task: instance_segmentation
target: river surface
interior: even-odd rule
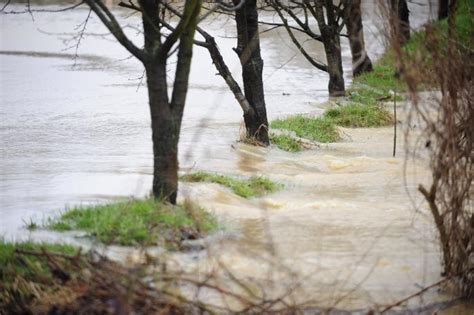
[[[205,254],[175,254],[183,269],[204,274],[222,262],[240,277],[260,281],[271,281],[272,295],[298,282],[297,302],[310,300],[321,306],[351,309],[392,303],[438,280],[440,276],[440,259],[431,220],[420,197],[416,193],[416,184],[430,180],[423,157],[406,163],[403,137],[399,136],[397,157],[392,157],[392,128],[343,130],[344,141],[297,154],[286,153],[274,147],[262,148],[237,143],[242,126],[241,109],[214,68],[206,50],[195,48],[189,90],[179,148],[181,171],[206,170],[241,176],[264,175],[285,185],[285,189],[267,196],[246,200],[215,184],[180,184],[180,196],[193,199],[218,216],[223,223],[239,236],[210,244]],[[140,85],[143,69],[125,50],[112,40],[96,17],[92,16],[87,26],[87,32],[76,52],[77,32],[89,11],[80,8],[70,12],[58,14],[0,15],[0,138],[0,234],[8,239],[24,239],[59,240],[58,234],[41,232],[30,233],[24,227],[25,223],[56,214],[67,205],[107,201],[128,196],[144,196],[150,192],[152,168],[151,134],[145,86]],[[321,114],[328,103],[326,74],[311,67],[298,53],[284,32],[265,32],[261,37],[267,110],[270,119],[296,113]],[[230,68],[240,80],[238,59],[232,49],[236,42],[234,22],[223,15],[205,20],[203,27],[217,38],[222,53]],[[384,51],[383,20],[376,9],[375,0],[364,2],[365,43],[373,60]],[[417,27],[426,22],[434,8],[410,3],[412,27]],[[141,45],[136,28],[140,26],[138,18],[126,11],[117,10],[122,22],[128,25],[127,33]],[[430,290],[424,298],[410,301],[412,307],[450,298],[448,294]],[[345,73],[350,73],[350,55],[345,39],[343,45]],[[323,55],[320,44],[305,43],[313,53]],[[11,10],[22,10],[23,6],[11,6]],[[346,85],[352,79],[346,75]]]

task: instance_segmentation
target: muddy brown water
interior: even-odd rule
[[[183,172],[200,169],[241,176],[264,175],[285,185],[284,189],[264,197],[246,200],[215,184],[180,184],[180,196],[193,199],[217,215],[223,224],[237,236],[211,242],[204,253],[173,255],[181,269],[203,275],[223,262],[237,276],[262,284],[273,294],[278,294],[290,286],[300,284],[292,297],[298,302],[311,301],[320,306],[353,309],[392,303],[438,280],[440,276],[440,258],[431,219],[416,191],[417,183],[429,181],[429,174],[423,157],[407,163],[403,150],[404,139],[400,136],[398,155],[392,158],[392,128],[343,130],[344,141],[296,154],[285,153],[274,147],[260,148],[237,143],[242,115],[238,105],[213,67],[206,51],[196,47],[180,144],[180,165]],[[128,196],[145,196],[151,186],[152,158],[149,123],[145,86],[139,86],[143,70],[127,53],[111,39],[94,16],[90,22],[76,57],[72,34],[88,12],[80,9],[66,14],[35,14],[34,20],[28,15],[1,15],[0,62],[1,137],[0,160],[0,234],[8,239],[64,240],[82,242],[74,238],[43,231],[31,233],[24,228],[25,221],[42,219],[55,214],[66,205],[107,201]],[[328,103],[326,75],[312,68],[297,52],[283,32],[270,32],[262,35],[266,100],[270,119],[296,113],[321,114]],[[235,43],[233,22],[221,16],[209,19],[205,24],[210,33],[218,37],[222,53],[236,77],[240,77],[237,57],[231,49]],[[373,0],[364,4],[367,49],[374,59],[383,51],[383,24]],[[411,3],[412,22],[415,27],[427,21],[432,7]],[[430,291],[421,299],[414,299],[409,304],[414,307],[451,298],[447,292]],[[138,19],[133,16],[125,20],[129,24],[128,33],[135,38]],[[347,43],[343,42],[345,71],[350,74],[350,58]],[[306,43],[314,54],[322,54],[321,45]],[[471,314],[473,309],[463,305],[454,313]],[[122,257],[128,250],[116,249],[116,257]],[[216,301],[217,297],[207,291],[205,298]],[[116,11],[123,17],[124,11]]]

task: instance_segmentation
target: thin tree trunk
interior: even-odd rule
[[[157,2],[152,0],[141,0],[142,8],[149,8],[146,12],[151,14],[143,17],[145,40],[145,49],[150,56],[144,62],[146,73],[151,117],[154,163],[153,194],[155,198],[163,199],[171,203],[176,204],[178,185],[178,145],[183,112],[188,89],[188,83],[192,54],[194,36],[198,21],[199,12],[202,1],[198,0],[186,1],[182,18],[176,29],[183,28],[182,32],[170,34],[162,44],[155,26],[160,24],[152,19],[158,18],[158,9]],[[169,51],[179,38],[179,47],[171,102],[168,97],[166,63]]]
[[[345,85],[343,76],[342,59],[341,54],[340,39],[338,34],[333,33],[329,35],[324,44],[327,57],[328,66],[328,70],[330,78],[328,88],[330,96],[345,96]]]
[[[166,60],[156,61],[145,64],[146,70],[151,120],[154,161],[153,183],[152,190],[155,198],[161,198],[175,205],[177,194],[177,185],[178,179],[177,174],[178,170],[177,147],[179,134],[176,130],[175,120],[172,115],[167,93]]]
[[[449,0],[439,0],[438,3],[438,18],[439,20],[447,18],[449,13]]]
[[[391,0],[392,21],[396,24],[394,25],[395,29],[395,32],[401,45],[405,44],[410,38],[410,31],[409,12],[407,2],[406,0]]]
[[[346,9],[345,22],[348,34],[352,58],[352,64],[353,76],[355,77],[365,72],[370,72],[373,70],[372,63],[366,52],[363,29],[361,9],[361,0],[348,1],[349,7]]]
[[[327,16],[327,23],[325,22],[324,11],[322,2],[315,2],[315,8],[314,12],[320,31],[325,50],[329,76],[330,78],[328,88],[330,96],[345,96],[345,85],[343,75],[342,61],[340,41],[338,26],[334,14],[334,7],[331,0],[326,0],[325,5]]]
[[[252,138],[265,145],[269,145],[268,130],[268,125],[264,95],[264,90],[262,77],[263,67],[263,61],[261,57],[258,29],[258,15],[256,5],[256,0],[247,0],[243,6],[236,12],[236,18],[238,39],[236,51],[239,56],[242,67],[242,72],[245,96],[254,112],[253,116],[250,112],[244,114],[244,118],[247,134],[247,136]],[[241,0],[233,0],[237,5]]]
[[[253,109],[250,105],[240,87],[233,77],[230,71],[225,63],[223,58],[221,54],[213,37],[206,33],[207,36],[205,36],[206,46],[210,54],[212,60],[215,66],[219,73],[223,78],[226,82],[230,90],[231,90],[242,109],[245,115],[249,115],[251,116],[255,115],[255,111]]]
[[[409,12],[407,2],[406,0],[399,0],[399,14],[401,23],[400,28],[401,34],[403,37],[403,42],[406,43],[410,38],[410,31]]]

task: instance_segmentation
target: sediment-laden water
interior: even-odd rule
[[[392,128],[344,130],[344,141],[296,154],[285,153],[274,147],[262,148],[237,143],[241,126],[241,109],[214,68],[205,50],[196,47],[180,143],[180,165],[183,172],[198,169],[243,176],[264,175],[284,184],[286,188],[268,196],[246,200],[215,184],[180,184],[180,196],[191,198],[215,213],[236,236],[209,245],[207,251],[196,254],[175,254],[182,268],[203,273],[216,265],[217,258],[241,277],[269,284],[270,291],[278,292],[295,283],[301,284],[296,291],[298,301],[314,300],[321,306],[355,309],[375,304],[389,304],[438,280],[440,275],[440,258],[430,217],[416,191],[417,183],[429,181],[429,175],[423,158],[407,161],[403,150],[404,138],[399,136],[397,157],[392,157]],[[106,201],[121,197],[147,195],[151,186],[152,163],[151,136],[145,87],[140,85],[143,69],[109,36],[96,17],[92,18],[77,53],[72,36],[89,11],[80,9],[68,13],[24,15],[1,15],[0,68],[0,135],[2,143],[0,150],[0,234],[9,239],[35,238],[45,240],[58,240],[58,234],[42,232],[29,233],[23,223],[31,219],[40,220],[71,204]],[[269,119],[296,113],[322,114],[327,98],[327,75],[311,67],[298,53],[284,32],[267,32],[262,35],[262,51],[265,62],[264,79]],[[217,38],[223,55],[236,77],[240,79],[238,59],[232,49],[236,41],[233,21],[224,16],[216,16],[205,21],[203,26]],[[364,4],[366,46],[373,59],[383,52],[383,24],[373,0]],[[417,27],[427,20],[433,8],[417,3],[410,3],[412,26]],[[412,306],[450,298],[441,292],[428,292],[423,301],[415,299]],[[127,31],[134,39],[139,20],[133,16],[122,20],[130,25]],[[347,44],[343,41],[345,73],[350,73],[350,57]],[[306,43],[313,54],[323,54],[320,44]],[[124,18],[126,11],[116,11]]]

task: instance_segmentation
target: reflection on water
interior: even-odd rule
[[[263,148],[237,143],[241,126],[241,110],[214,68],[205,50],[196,47],[180,143],[181,170],[201,169],[240,175],[265,175],[284,184],[284,190],[255,200],[246,200],[215,184],[181,183],[180,194],[195,200],[218,215],[230,228],[239,232],[242,237],[215,243],[208,248],[215,256],[190,257],[176,253],[187,269],[205,270],[217,256],[241,276],[267,281],[270,261],[278,261],[303,281],[298,292],[300,299],[315,299],[322,305],[334,305],[334,300],[344,294],[348,295],[336,307],[353,309],[376,303],[391,303],[440,278],[439,256],[430,219],[420,198],[410,199],[407,192],[416,197],[415,185],[430,178],[423,164],[408,167],[404,181],[404,157],[391,158],[392,129],[343,130],[351,137],[343,142],[295,154],[288,154],[273,147]],[[69,204],[96,202],[132,195],[139,196],[147,194],[151,183],[152,165],[149,117],[145,87],[140,86],[143,68],[108,37],[89,35],[85,37],[76,60],[73,51],[63,51],[66,34],[47,35],[53,33],[72,33],[88,12],[82,9],[59,15],[36,15],[33,22],[29,16],[0,15],[2,26],[0,56],[1,141],[0,156],[0,233],[8,238],[21,238],[27,236],[22,220],[32,217],[40,220]],[[265,86],[269,118],[298,113],[320,114],[323,109],[319,104],[327,100],[327,79],[325,74],[314,69],[300,56],[283,31],[262,34],[262,50],[265,61]],[[235,45],[234,25],[226,17],[219,17],[206,25],[210,33],[217,35],[222,54],[239,79],[239,63],[231,48]],[[383,51],[380,20],[374,9],[375,1],[366,1],[365,8],[367,46],[373,57]],[[413,25],[419,25],[425,20],[430,7],[410,3]],[[285,288],[294,280],[277,271],[274,292]],[[105,30],[96,18],[92,18],[87,30],[101,35]],[[57,239],[57,234],[41,232],[32,234],[36,239]],[[434,291],[428,293],[424,302],[442,300],[444,296]],[[345,70],[351,69],[347,43],[343,42]],[[314,54],[322,51],[319,43],[305,43]],[[126,22],[138,26],[139,20],[133,16]],[[413,202],[421,209],[413,212]],[[423,303],[416,299],[414,305]]]

